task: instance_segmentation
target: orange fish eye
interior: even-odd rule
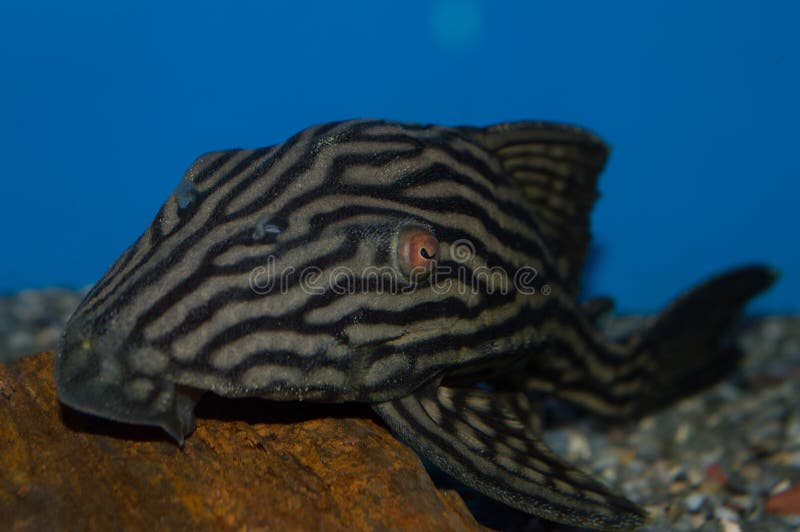
[[[398,236],[397,254],[400,267],[404,274],[411,278],[419,278],[429,275],[434,268],[439,256],[439,242],[431,232],[421,227],[415,226],[409,226],[401,229]]]

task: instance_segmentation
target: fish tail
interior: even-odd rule
[[[641,413],[656,409],[680,397],[694,393],[720,380],[737,366],[744,353],[731,341],[729,333],[748,301],[769,287],[777,277],[777,272],[767,267],[755,265],[731,270],[709,279],[678,298],[657,316],[651,325],[629,339],[633,363],[644,369],[648,377],[638,392],[635,402],[635,413]]]

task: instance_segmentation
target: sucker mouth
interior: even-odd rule
[[[87,338],[72,344],[66,344],[56,355],[55,372],[58,401],[69,408],[85,414],[129,424],[160,427],[181,445],[185,436],[194,429],[193,408],[199,398],[199,394],[188,393],[182,386],[180,390],[171,382],[162,379],[127,373],[115,356],[100,356],[92,350],[91,340]]]

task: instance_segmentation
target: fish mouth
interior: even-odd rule
[[[86,414],[128,424],[155,426],[162,428],[181,445],[186,435],[194,430],[193,408],[196,399],[178,391],[174,383],[155,377],[135,372],[124,363],[123,352],[111,349],[106,338],[87,334],[87,328],[79,326],[80,321],[71,320],[55,358],[55,379],[58,399],[63,405]]]

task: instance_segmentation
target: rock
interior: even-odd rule
[[[794,484],[784,491],[775,494],[769,497],[766,503],[766,512],[779,515],[800,515],[800,482]]]
[[[566,458],[571,461],[586,460],[592,456],[592,450],[588,440],[585,435],[575,430],[568,430],[568,438]]]
[[[722,521],[733,522],[739,522],[739,515],[733,510],[727,507],[723,506],[716,507],[714,512],[716,517]]]
[[[416,455],[392,436],[365,405],[311,405],[208,397],[200,403],[198,426],[182,448],[154,429],[118,424],[87,416],[59,406],[54,389],[52,353],[41,353],[8,365],[0,364],[0,495],[0,529],[117,529],[121,524],[133,529],[216,529],[220,528],[309,529],[389,529],[476,530],[481,529],[457,493],[436,488]]]
[[[721,517],[720,524],[723,532],[741,532],[741,527],[738,522],[731,520],[726,519]]]
[[[707,478],[718,484],[723,485],[727,484],[729,479],[728,475],[720,465],[716,463],[709,465],[706,469],[706,474]]]
[[[707,498],[706,494],[700,493],[693,493],[685,499],[684,503],[688,511],[693,513],[697,512],[701,509]]]

